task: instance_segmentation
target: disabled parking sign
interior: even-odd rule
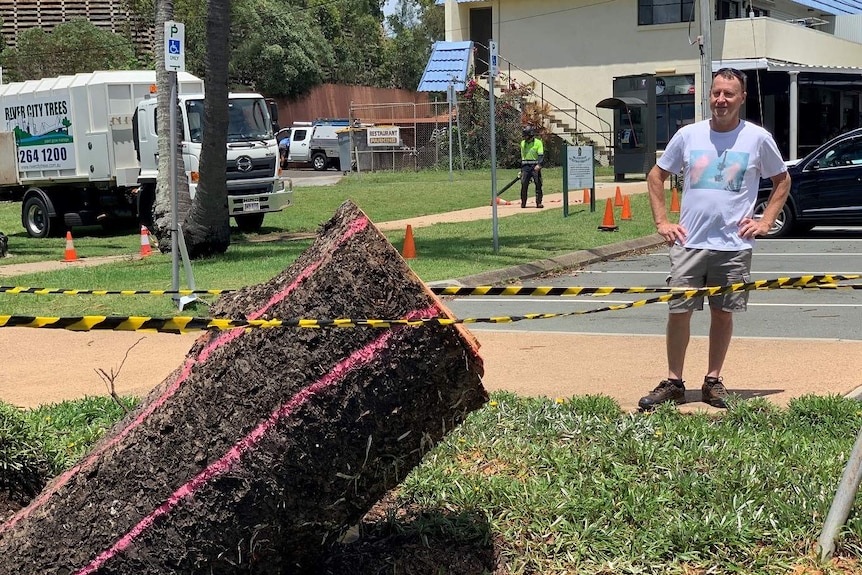
[[[185,71],[185,51],[184,47],[185,41],[185,28],[183,23],[172,21],[166,21],[164,30],[165,44],[165,69],[168,71]]]

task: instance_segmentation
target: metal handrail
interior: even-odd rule
[[[530,73],[514,64],[503,56],[498,55],[499,60],[505,61],[508,65],[507,77],[511,83],[512,76],[511,72],[513,68],[527,76],[538,84],[540,91],[532,90],[538,97],[543,104],[547,103],[552,106],[554,110],[567,116],[573,120],[576,134],[589,135],[596,135],[603,138],[608,148],[612,146],[613,129],[610,123],[588,109],[582,106],[561,92],[552,87]],[[566,102],[573,106],[575,115],[570,114],[569,112],[547,99],[544,94],[545,88],[559,96]],[[596,130],[579,120],[577,114],[582,110],[600,122],[600,125],[606,126],[607,130]],[[579,123],[585,125],[589,130],[578,130]],[[491,67],[488,62],[480,58],[474,54],[475,58]],[[474,40],[475,45],[488,49],[488,47]],[[493,88],[493,84],[489,79],[489,87]],[[486,73],[478,77],[486,77]]]

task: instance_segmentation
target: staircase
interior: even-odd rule
[[[519,68],[499,55],[500,71],[494,82],[495,95],[501,94],[504,88],[508,89],[515,82],[520,86],[530,83],[534,84],[529,94],[531,101],[545,110],[544,116],[547,120],[549,130],[570,145],[592,145],[596,161],[603,166],[609,166],[613,154],[612,142],[613,129],[609,123],[596,114],[540,80],[531,74]],[[487,73],[475,79],[483,89],[490,90]],[[522,80],[514,79],[513,69]],[[528,82],[524,83],[523,78],[527,78]]]

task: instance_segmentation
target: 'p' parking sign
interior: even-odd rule
[[[166,21],[164,30],[165,44],[165,69],[168,71],[185,71],[185,51],[184,47],[185,41],[185,29],[183,23],[172,21]]]

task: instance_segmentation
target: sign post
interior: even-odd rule
[[[569,188],[582,189],[590,189],[590,211],[595,213],[595,186],[593,146],[564,146],[563,193],[563,216],[568,218],[568,192]]]
[[[489,107],[490,125],[491,171],[491,193],[493,250],[495,254],[499,252],[498,235],[497,194],[496,191],[497,185],[496,162],[496,133],[495,110],[495,83],[498,72],[498,47],[496,41],[492,39],[489,42],[490,65],[489,68]]]
[[[175,292],[179,290],[179,233],[177,183],[177,106],[178,94],[177,71],[185,71],[185,33],[184,24],[173,21],[166,21],[164,27],[165,53],[164,57],[165,69],[168,74],[170,86],[169,115],[170,167],[171,219],[172,288]],[[175,301],[181,303],[176,294]]]

